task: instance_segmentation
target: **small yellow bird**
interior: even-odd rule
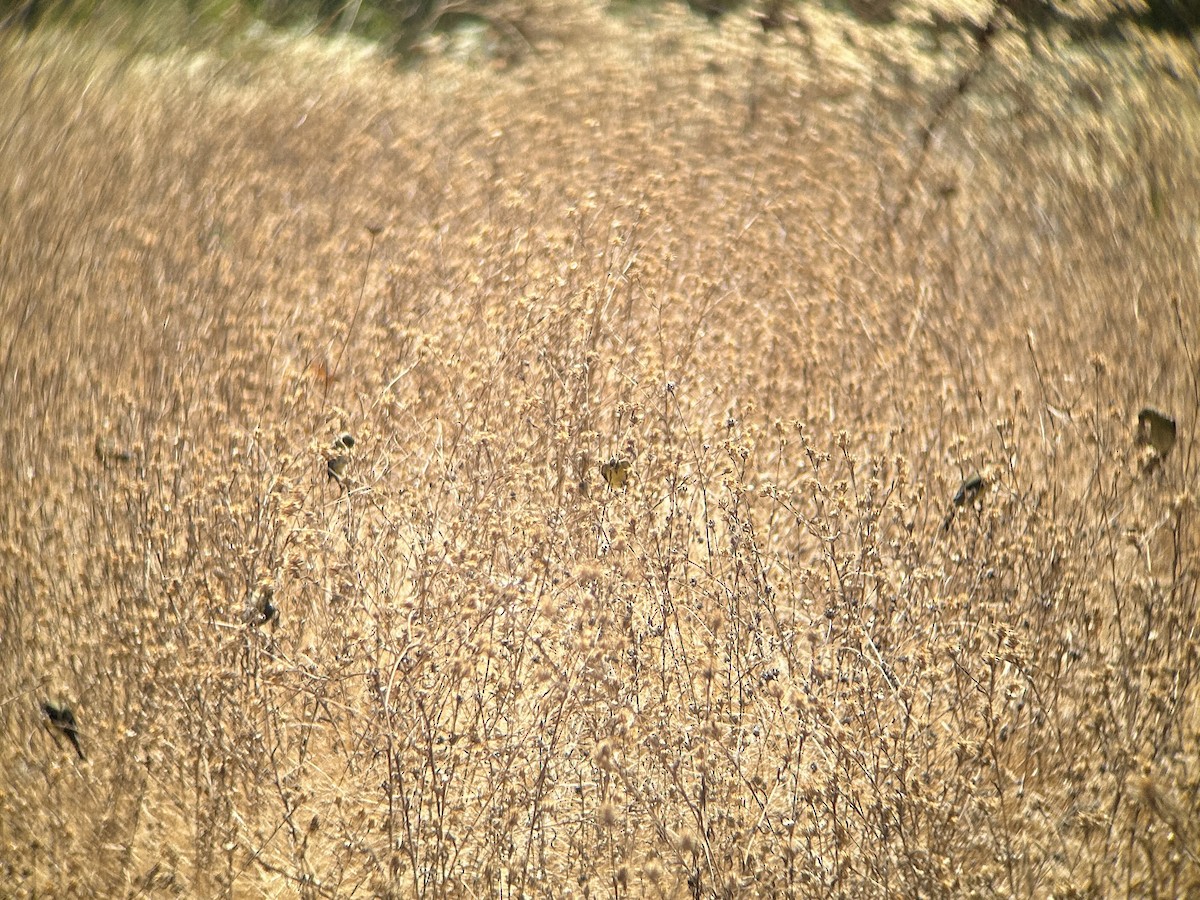
[[[600,473],[611,490],[620,490],[626,487],[629,477],[631,466],[631,462],[615,453],[608,461],[600,465]]]

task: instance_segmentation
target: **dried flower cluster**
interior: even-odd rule
[[[0,879],[15,896],[770,897],[1196,896],[1200,887],[1200,684],[1196,425],[1200,409],[1200,109],[1193,51],[1147,34],[1098,52],[1002,30],[966,92],[939,106],[975,50],[968,36],[933,50],[911,22],[875,28],[814,8],[800,26],[761,31],[747,13],[712,28],[677,10],[587,21],[507,66],[449,52],[415,72],[299,39],[229,56],[121,56],[78,34],[0,35],[0,278]]]

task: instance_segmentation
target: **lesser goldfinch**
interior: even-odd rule
[[[600,472],[610,489],[615,490],[623,489],[628,481],[631,465],[630,461],[614,454],[608,461],[600,465]]]
[[[347,456],[341,455],[336,456],[332,456],[327,459],[327,477],[340,483],[344,476],[346,467],[349,461]]]
[[[1172,417],[1156,409],[1146,407],[1141,410],[1138,416],[1138,444],[1152,446],[1160,459],[1164,459],[1174,446],[1177,434],[1176,422]]]
[[[79,740],[76,720],[71,709],[65,705],[60,707],[47,701],[41,704],[43,710],[52,726],[66,736],[73,746],[81,760],[85,759]]]
[[[952,499],[952,504],[942,524],[942,530],[948,530],[954,518],[957,508],[973,503],[980,493],[985,485],[984,479],[978,472],[974,472],[963,481]]]
[[[279,609],[272,604],[274,592],[271,587],[267,586],[262,588],[257,599],[256,608],[258,619],[260,625],[276,622],[279,617]]]
[[[349,460],[348,452],[355,444],[355,439],[348,433],[344,432],[333,441],[333,454],[327,458],[327,478],[342,483]]]

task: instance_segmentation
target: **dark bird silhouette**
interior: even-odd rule
[[[1165,458],[1176,442],[1177,428],[1175,419],[1165,413],[1150,407],[1146,407],[1141,410],[1138,416],[1138,444],[1152,446],[1160,458]]]
[[[985,484],[981,475],[977,472],[967,477],[961,484],[952,500],[952,504],[942,524],[942,531],[948,530],[953,521],[957,509],[965,505],[972,504],[979,495]]]
[[[277,622],[280,616],[279,609],[273,604],[274,590],[268,586],[260,590],[255,607],[255,614],[259,625]]]
[[[1144,449],[1141,465],[1144,474],[1150,474],[1157,470],[1175,445],[1177,436],[1177,427],[1175,419],[1169,415],[1151,407],[1145,407],[1138,414],[1137,444]]]
[[[43,702],[41,706],[51,725],[67,737],[73,746],[81,760],[85,759],[79,740],[76,719],[71,709],[65,705],[60,707],[56,706],[49,702]]]

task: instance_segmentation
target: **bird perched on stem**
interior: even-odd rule
[[[70,708],[66,706],[56,706],[48,701],[41,704],[42,709],[48,719],[48,723],[54,729],[62,733],[70,741],[81,760],[86,759],[80,744],[75,716]]]
[[[1150,407],[1145,407],[1138,413],[1138,422],[1137,443],[1146,449],[1143,470],[1147,473],[1153,472],[1164,461],[1176,442],[1177,428],[1175,419],[1165,413]]]
[[[326,458],[326,469],[328,479],[333,480],[341,484],[346,474],[346,469],[350,459],[349,452],[356,442],[353,436],[348,433],[343,433],[333,442],[332,453]]]
[[[615,453],[608,461],[600,465],[600,473],[611,490],[620,490],[626,487],[629,477],[631,466],[630,461]]]
[[[263,585],[252,593],[245,618],[254,625],[278,624],[280,617],[279,609],[273,604],[274,590],[271,585]]]
[[[942,530],[946,531],[950,528],[958,508],[975,503],[985,485],[984,477],[978,472],[974,472],[963,481],[952,499],[952,505],[947,513],[942,525]]]

